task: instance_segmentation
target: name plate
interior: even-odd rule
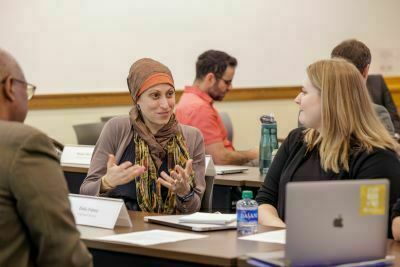
[[[82,165],[90,165],[92,155],[94,150],[94,146],[74,145],[68,145],[64,147],[61,157],[61,165],[71,164]]]
[[[110,198],[90,196],[74,194],[69,194],[69,198],[71,205],[71,209],[73,214],[75,218],[76,224],[80,225],[84,225],[98,227],[102,228],[113,229],[116,225],[121,226],[132,227],[132,223],[126,208],[124,201],[121,199]]]
[[[216,176],[216,171],[215,166],[212,159],[211,155],[205,155],[205,176]]]

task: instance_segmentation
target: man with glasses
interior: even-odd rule
[[[211,155],[215,163],[219,165],[243,165],[258,157],[258,150],[236,151],[231,142],[227,137],[227,132],[219,115],[213,104],[214,101],[222,101],[226,93],[232,89],[232,82],[237,64],[237,60],[223,51],[209,50],[200,55],[196,63],[196,77],[193,85],[186,87],[180,100],[176,107],[176,114],[177,118],[180,123],[190,125],[200,129],[204,137],[206,154]]]
[[[13,57],[0,48],[0,149],[1,153],[0,168],[0,266],[92,266],[91,256],[83,243],[80,239],[80,235],[76,228],[68,199],[68,189],[53,146],[49,138],[39,131],[23,124],[28,110],[28,100],[32,98],[36,87],[27,83],[21,68]]]

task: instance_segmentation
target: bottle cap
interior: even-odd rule
[[[242,199],[248,198],[252,199],[253,197],[253,192],[249,190],[246,190],[242,192]]]
[[[274,114],[272,113],[268,115],[262,115],[260,118],[261,123],[272,123],[276,122],[274,116]]]

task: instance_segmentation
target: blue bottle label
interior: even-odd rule
[[[249,222],[258,223],[258,209],[237,209],[237,221],[240,222]]]

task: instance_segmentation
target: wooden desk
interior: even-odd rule
[[[214,185],[236,186],[258,187],[260,187],[264,181],[265,175],[260,175],[259,168],[257,167],[249,167],[248,166],[249,170],[242,173],[231,174],[217,175],[216,176],[214,180]]]
[[[199,233],[209,236],[202,239],[182,241],[151,246],[139,246],[110,243],[98,240],[93,240],[93,238],[109,235],[157,229],[184,232],[188,231],[144,222],[142,217],[153,214],[138,212],[129,212],[133,224],[133,228],[117,227],[113,230],[82,226],[78,226],[82,239],[94,255],[94,267],[101,266],[140,266],[144,265],[149,266],[198,266],[207,265],[230,266],[248,266],[246,254],[253,252],[270,252],[284,249],[284,245],[269,243],[239,240],[236,230],[229,230]],[[389,239],[387,243],[388,249],[387,254],[396,256],[395,266],[400,266],[400,243]],[[264,232],[274,230],[278,228],[259,226],[259,232]]]
[[[142,266],[143,263],[147,266],[184,266],[209,265],[230,266],[236,266],[238,258],[251,252],[274,251],[283,249],[283,245],[250,241],[238,240],[236,230],[229,230],[199,233],[209,236],[203,239],[180,241],[182,242],[169,243],[151,246],[142,246],[115,244],[97,240],[93,240],[93,238],[109,235],[140,231],[157,229],[188,232],[187,231],[169,227],[144,222],[143,217],[150,214],[139,212],[129,212],[133,224],[133,228],[117,227],[113,230],[82,226],[78,226],[82,238],[93,254],[94,260],[94,266]],[[259,232],[263,232],[271,230],[276,230],[277,228],[259,226]]]

